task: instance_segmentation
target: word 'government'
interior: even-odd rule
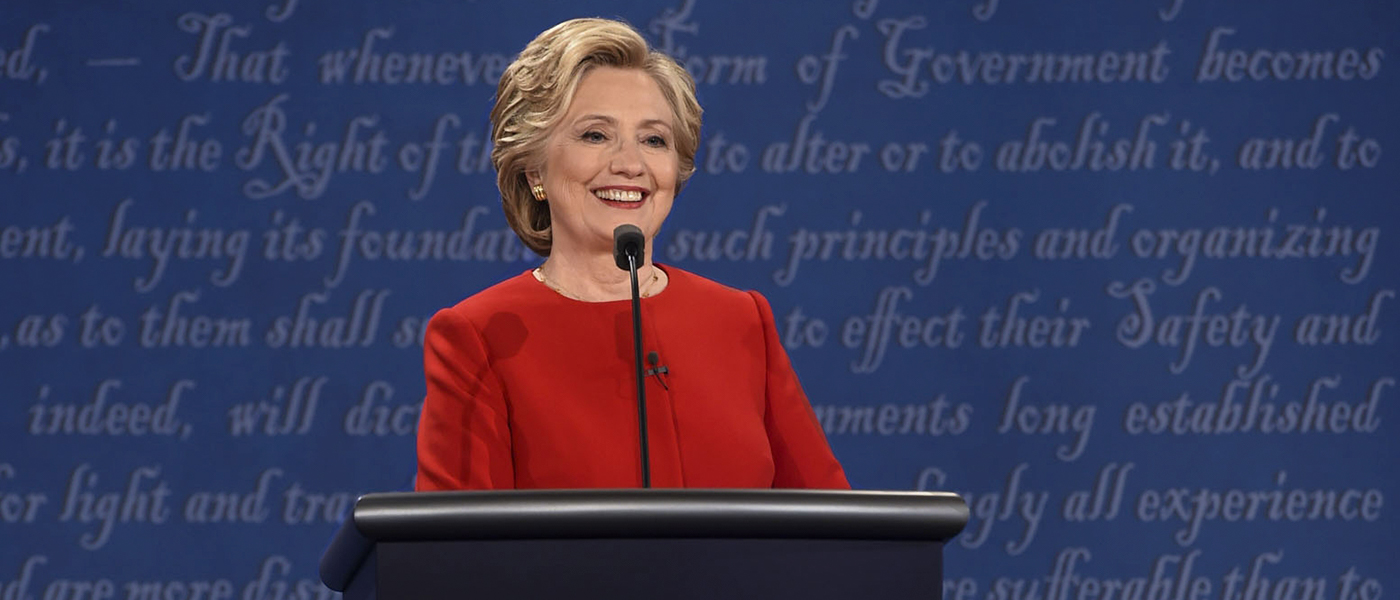
[[[913,16],[902,20],[888,19],[879,22],[878,27],[885,38],[883,57],[885,67],[903,79],[881,80],[876,88],[891,98],[922,97],[929,91],[928,79],[940,84],[1086,83],[1139,82],[1161,83],[1166,80],[1169,70],[1165,58],[1172,52],[1164,40],[1149,50],[1105,51],[1098,54],[1038,53],[967,52],[941,53],[931,47],[913,48],[903,45],[905,32],[925,29],[929,20],[922,16]]]

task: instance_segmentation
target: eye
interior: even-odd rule
[[[656,148],[665,148],[668,146],[668,142],[665,137],[658,135],[652,135],[645,138],[644,143],[649,146]]]
[[[580,137],[581,140],[592,143],[599,143],[607,140],[607,136],[601,132],[596,130],[590,130],[583,133]]]

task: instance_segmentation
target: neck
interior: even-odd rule
[[[606,254],[594,253],[586,254],[554,251],[539,268],[546,279],[554,286],[579,299],[592,302],[601,302],[631,299],[630,277],[628,272],[618,268],[611,252]],[[643,294],[654,293],[659,290],[647,290],[648,283],[654,279],[654,267],[651,262],[651,248],[649,242],[643,260],[638,269],[638,281]]]

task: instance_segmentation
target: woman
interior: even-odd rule
[[[682,185],[693,172],[701,115],[691,77],[669,57],[650,49],[637,32],[621,22],[580,18],[551,28],[532,41],[502,76],[492,117],[495,165],[507,220],[528,247],[546,258],[541,267],[491,287],[438,314],[430,321],[425,340],[426,397],[418,437],[419,490],[528,488],[637,487],[642,481],[638,442],[629,276],[614,263],[612,231],[618,224],[636,224],[648,239],[644,264],[639,269],[645,348],[668,372],[646,377],[651,478],[656,487],[849,487],[800,388],[777,335],[770,306],[760,294],[735,290],[671,267],[651,263],[652,243]]]

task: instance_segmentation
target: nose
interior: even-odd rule
[[[610,160],[610,167],[613,173],[630,177],[640,177],[645,171],[645,165],[642,155],[640,143],[633,141],[624,141],[619,143]]]

